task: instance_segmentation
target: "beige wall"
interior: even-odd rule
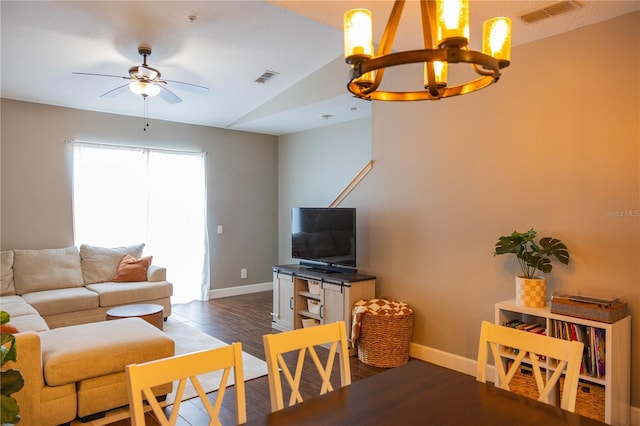
[[[2,99],[1,162],[1,249],[20,248],[53,248],[73,245],[71,147],[65,140],[76,140],[207,152],[208,218],[211,247],[211,288],[216,289],[271,281],[270,268],[277,260],[277,138],[273,136],[152,120],[148,132],[143,132],[143,118],[91,112]],[[240,280],[240,268],[248,268],[248,279]],[[217,236],[215,227],[220,224],[224,226],[224,233]]]
[[[278,158],[279,203],[278,207],[279,235],[279,252],[278,261],[282,264],[293,262],[291,255],[291,228],[290,213],[292,207],[328,207],[366,164],[371,160],[371,120],[366,118],[323,128],[289,134],[279,138]],[[344,200],[339,207],[353,207]]]
[[[632,405],[640,406],[640,161],[640,13],[514,48],[511,67],[505,69],[500,83],[481,92],[431,103],[373,104],[373,150],[375,166],[362,191],[356,192],[350,202],[363,210],[370,222],[370,257],[359,264],[379,278],[376,292],[414,303],[417,311],[413,342],[475,359],[480,320],[492,320],[494,302],[514,297],[514,277],[519,271],[514,259],[492,256],[492,248],[500,235],[534,227],[543,235],[558,237],[568,245],[572,258],[570,266],[556,265],[549,278],[550,292],[557,289],[573,293],[615,295],[629,301],[632,317]],[[612,211],[631,213],[611,216]]]
[[[640,13],[513,48],[513,64],[505,70],[499,83],[477,93],[435,102],[405,103],[373,103],[373,170],[343,203],[358,208],[358,270],[377,276],[377,293],[411,303],[416,311],[413,342],[475,360],[481,319],[493,320],[495,302],[514,297],[514,277],[519,271],[515,259],[491,256],[498,236],[535,227],[541,235],[558,237],[568,245],[572,258],[570,266],[557,265],[549,277],[549,294],[555,290],[594,295],[615,295],[628,301],[632,317],[632,404],[640,408],[640,218],[637,213],[640,208]],[[420,69],[386,73],[391,82],[421,81]],[[293,194],[303,188],[281,174],[280,200],[285,189]],[[290,148],[280,143],[280,159]],[[279,211],[280,226],[288,213]],[[284,261],[281,242],[280,261]],[[295,153],[301,160],[305,153]]]

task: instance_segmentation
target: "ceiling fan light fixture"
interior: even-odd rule
[[[154,80],[155,78],[160,77],[160,73],[156,70],[150,67],[146,66],[139,66],[138,69],[138,73],[142,76],[150,80]]]
[[[129,87],[132,92],[138,95],[145,97],[151,97],[155,96],[159,94],[161,89],[158,85],[141,81],[134,81],[129,83]]]

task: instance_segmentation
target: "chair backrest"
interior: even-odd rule
[[[488,351],[486,347],[490,347],[495,361],[495,367],[498,374],[496,386],[509,391],[509,383],[519,369],[522,362],[531,365],[536,382],[539,394],[538,400],[549,403],[549,398],[563,372],[564,372],[564,384],[561,399],[561,408],[573,412],[575,407],[580,368],[584,344],[577,341],[569,341],[498,325],[483,320],[481,327],[480,340],[478,352],[477,375],[477,381],[486,382],[486,370],[488,358]],[[507,371],[500,355],[505,355],[505,348],[514,348],[514,352],[509,354],[515,359]],[[546,384],[543,375],[546,368],[554,372],[547,377]]]
[[[147,400],[159,422],[163,426],[176,424],[183,394],[188,380],[192,383],[210,418],[210,425],[220,425],[219,414],[230,374],[232,368],[234,372],[234,376],[236,399],[236,419],[238,424],[246,422],[246,405],[241,343],[234,343],[224,347],[200,351],[152,361],[140,364],[133,364],[126,367],[129,395],[129,400],[132,424],[136,426],[145,425],[143,400]],[[179,381],[170,417],[168,418],[152,392],[153,387],[175,381]],[[222,372],[220,384],[213,407],[196,376],[218,370]]]
[[[351,378],[345,324],[344,321],[321,325],[263,336],[266,360],[268,369],[268,377],[272,411],[276,411],[284,408],[283,390],[280,369],[291,390],[288,407],[303,401],[300,391],[300,386],[306,353],[308,352],[322,380],[322,384],[319,394],[324,394],[333,390],[330,380],[336,353],[339,357],[341,387],[351,384]],[[285,362],[284,354],[297,351],[297,359],[294,375]],[[314,346],[325,345],[330,345],[329,352],[324,366]]]

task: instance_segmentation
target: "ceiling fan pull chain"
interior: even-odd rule
[[[144,123],[143,131],[146,131],[149,126],[148,119],[148,105],[147,100],[148,96],[144,95],[143,94],[144,106],[144,119],[145,125]]]

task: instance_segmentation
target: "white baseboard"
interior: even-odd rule
[[[410,343],[410,356],[434,364],[460,372],[476,377],[477,362],[476,360],[467,358],[440,350],[414,343]],[[487,368],[487,372],[486,376],[488,381],[493,382],[494,374],[494,367],[490,365]]]
[[[475,359],[471,359],[414,343],[411,343],[409,353],[411,357],[435,364],[447,368],[476,377],[477,362]],[[640,407],[631,406],[630,421],[630,426],[640,426]],[[487,380],[493,382],[495,371],[494,367],[490,365],[487,368]]]
[[[267,282],[265,283],[252,284],[243,286],[230,287],[221,289],[214,289],[210,291],[209,296],[210,299],[214,299],[232,296],[242,295],[247,294],[273,290],[273,282]]]

